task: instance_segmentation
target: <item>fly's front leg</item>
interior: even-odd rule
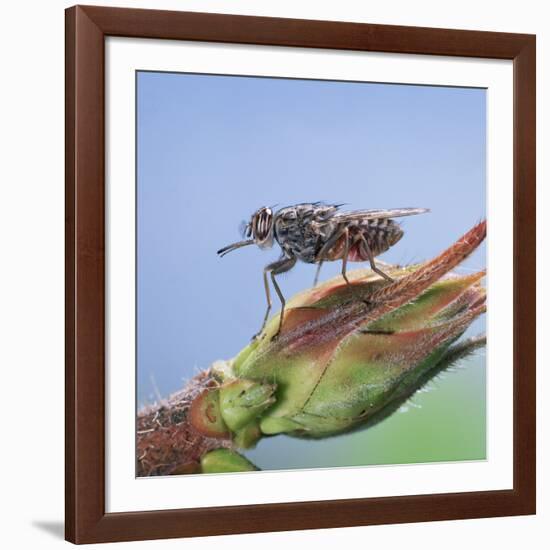
[[[364,250],[366,254],[372,270],[373,271],[388,281],[393,283],[393,278],[392,278],[377,267],[374,260],[374,256],[366,238],[365,238],[363,234],[362,239],[362,245]]]
[[[281,274],[288,271],[295,265],[296,261],[295,256],[290,258],[286,258],[278,262],[271,264],[272,268],[270,271],[272,282],[275,289],[281,302],[281,310],[278,328],[276,333],[274,334],[273,338],[276,338],[279,334],[282,328],[284,318],[284,314],[286,303],[285,299],[275,278],[275,275]]]
[[[270,264],[264,268],[263,273],[264,290],[266,295],[267,307],[262,324],[260,329],[252,338],[253,341],[261,334],[267,322],[272,305],[270,290],[267,276],[270,268],[274,264]]]
[[[275,288],[283,306],[281,313],[281,319],[277,333],[280,331],[284,309],[285,301],[283,296],[275,280],[274,275],[280,273],[290,270],[295,265],[296,261],[296,257],[286,258],[281,259],[268,265],[264,268],[263,275],[264,287],[267,303],[267,307],[261,328],[258,333],[254,335],[253,339],[257,338],[263,331],[266,325],[272,305],[271,297],[268,279],[268,274],[270,274]]]

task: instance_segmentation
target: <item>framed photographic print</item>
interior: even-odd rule
[[[535,36],[529,35],[149,10],[76,6],[66,11],[66,539],[76,543],[99,542],[530,514],[535,512]]]

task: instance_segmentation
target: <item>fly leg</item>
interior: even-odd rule
[[[279,323],[277,331],[273,336],[273,339],[277,338],[281,330],[283,323],[284,318],[284,314],[286,303],[285,299],[275,278],[275,275],[281,274],[288,271],[295,265],[296,261],[296,257],[292,257],[290,258],[286,258],[278,262],[271,264],[272,268],[270,272],[271,277],[273,285],[276,291],[281,302],[281,309]]]
[[[350,282],[347,277],[346,273],[347,263],[349,252],[349,231],[347,227],[343,231],[343,235],[345,236],[344,245],[344,251],[342,259],[342,265],[341,272],[342,276],[348,285],[350,285]]]
[[[377,267],[374,260],[374,256],[366,238],[365,238],[363,234],[362,239],[362,245],[364,250],[366,254],[372,270],[373,271],[388,281],[393,282],[392,278]]]
[[[337,229],[334,232],[328,239],[317,254],[316,259],[317,262],[323,262],[325,256],[344,234],[345,235],[344,252],[342,267],[342,274],[347,284],[350,284],[346,274],[347,258],[349,251],[349,233],[348,228],[344,226]]]
[[[286,258],[286,257],[266,266],[263,271],[263,277],[264,287],[267,303],[267,307],[263,321],[260,330],[253,337],[254,340],[261,334],[264,329],[267,322],[272,305],[271,295],[267,276],[270,274],[276,291],[281,301],[282,307],[279,328],[276,334],[278,334],[282,325],[285,301],[281,291],[274,277],[275,274],[283,273],[291,269],[296,264],[296,257]]]
[[[324,261],[322,258],[318,263],[314,280],[313,287],[314,288],[317,286],[321,269],[322,266]]]
[[[252,338],[253,341],[261,334],[267,322],[272,305],[270,290],[267,275],[269,266],[266,266],[263,271],[263,277],[265,296],[266,294],[267,307],[262,324],[260,329]]]

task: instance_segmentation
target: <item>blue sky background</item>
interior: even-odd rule
[[[485,215],[485,90],[458,88],[139,72],[137,104],[138,139],[137,224],[138,278],[138,405],[155,399],[152,377],[163,397],[176,390],[199,369],[208,367],[215,359],[233,357],[259,328],[265,309],[262,267],[279,256],[277,246],[267,252],[251,246],[219,259],[215,250],[240,238],[238,227],[259,206],[318,201],[346,203],[352,208],[431,207],[432,213],[402,220],[406,236],[380,259],[401,264],[426,259],[440,252]],[[315,266],[298,263],[292,272],[278,278],[287,297],[312,284]],[[466,270],[485,267],[484,245],[463,265]],[[339,273],[339,263],[324,265],[322,279]],[[471,331],[483,331],[483,319]]]

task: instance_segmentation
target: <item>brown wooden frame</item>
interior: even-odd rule
[[[536,40],[532,35],[305,20],[81,6],[66,10],[66,539],[74,543],[84,543],[302,529],[532,514],[536,505],[535,448],[535,78]],[[105,442],[104,353],[105,349],[104,78],[104,42],[106,36],[118,36],[350,50],[475,57],[513,60],[514,76],[514,488],[510,490],[412,496],[119,513],[105,513]]]

